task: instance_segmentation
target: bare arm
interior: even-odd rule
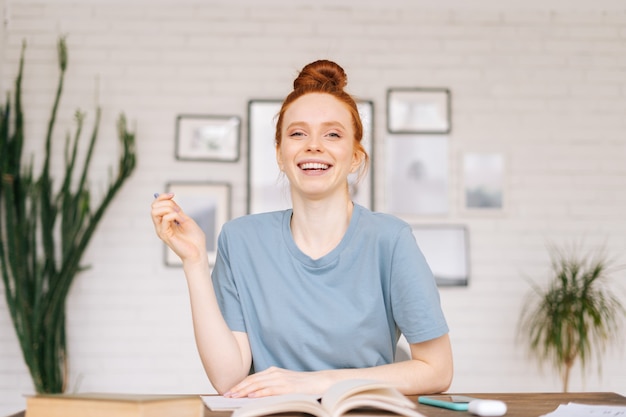
[[[445,335],[438,338],[428,341],[411,345],[411,360],[369,368],[332,370],[313,372],[300,372],[290,371],[278,368],[271,368],[248,377],[224,395],[235,397],[257,397],[297,392],[320,394],[327,390],[332,384],[341,380],[355,378],[375,379],[385,381],[393,385],[406,395],[426,394],[442,392],[448,389],[452,381],[453,369],[452,353],[449,336]]]
[[[217,392],[223,393],[248,375],[251,363],[251,354],[248,339],[245,333],[230,331],[219,308],[210,276],[210,272],[205,243],[205,236],[200,227],[189,217],[182,210],[172,199],[173,194],[162,194],[153,202],[151,215],[157,234],[182,260],[183,268],[188,284],[194,331],[197,346],[205,371]]]
[[[251,364],[251,355],[247,334],[240,332],[234,332],[229,329],[220,311],[209,274],[208,265],[208,260],[191,264],[184,262],[183,266],[189,287],[190,300],[195,338],[198,350],[205,370],[213,386],[219,393],[223,393],[248,375]]]

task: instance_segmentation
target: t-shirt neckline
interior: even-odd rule
[[[304,265],[314,268],[320,268],[328,266],[336,262],[344,249],[349,243],[357,229],[358,222],[362,209],[360,205],[353,203],[353,209],[349,225],[346,232],[337,246],[328,253],[317,259],[312,258],[300,250],[296,244],[291,232],[290,221],[293,213],[293,209],[288,209],[284,211],[282,222],[282,227],[283,239],[289,251],[294,258]]]

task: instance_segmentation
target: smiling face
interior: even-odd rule
[[[299,196],[309,199],[319,199],[338,193],[348,194],[348,175],[358,169],[363,157],[356,147],[352,116],[346,105],[329,94],[319,93],[308,93],[293,101],[285,111],[280,133],[281,139],[276,151],[279,168],[284,172],[290,181],[292,196]]]

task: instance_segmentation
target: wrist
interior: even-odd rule
[[[329,389],[333,385],[341,380],[340,375],[336,370],[323,370],[321,371],[317,371],[317,390],[322,393]]]
[[[193,257],[188,257],[182,260],[182,265],[184,270],[187,275],[192,274],[195,272],[204,272],[210,270],[209,266],[208,257],[205,251],[197,256]]]

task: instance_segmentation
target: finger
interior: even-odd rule
[[[153,213],[155,209],[166,207],[169,207],[174,210],[181,210],[173,199],[172,201],[173,196],[175,196],[171,193],[163,194],[159,195],[155,192],[155,198],[152,203],[151,206]]]
[[[151,205],[152,208],[164,207],[170,207],[175,210],[180,210],[180,207],[173,198],[173,194],[164,194],[153,200],[153,201]]]
[[[168,200],[168,198],[160,200],[159,201],[155,200],[152,205],[153,209],[165,206],[165,207],[169,207],[172,210],[179,213],[182,213],[182,209],[173,199],[172,201],[171,197]],[[179,224],[184,221],[185,218],[189,217],[183,214],[183,216],[182,220],[178,218],[174,223]],[[173,194],[170,193],[170,196],[174,197],[173,196]]]
[[[257,383],[249,384],[241,388],[236,390],[234,389],[224,395],[234,398],[243,398],[248,397],[253,398],[279,394],[281,391],[277,389],[277,387],[273,385],[267,385],[260,382],[255,382]]]
[[[183,213],[181,208],[172,200],[156,200],[152,203],[151,214],[155,223],[155,224],[159,224],[162,217],[172,212],[180,213],[182,217],[176,220],[181,221],[188,217]]]
[[[162,225],[163,217],[173,212],[173,208],[169,206],[159,205],[153,205],[151,212],[151,217],[155,227]]]
[[[237,385],[231,389],[230,393],[234,397],[261,397],[265,396],[283,394],[291,391],[290,387],[288,386],[285,371],[279,368],[272,367],[265,370],[247,377]]]
[[[157,200],[171,200],[175,195],[174,193],[170,192],[166,193],[154,193],[154,199]]]
[[[181,225],[180,224],[180,216],[178,213],[174,212],[169,212],[161,217],[161,228],[168,228]]]
[[[287,392],[283,389],[279,389],[279,387],[275,387],[271,386],[273,387],[265,387],[248,393],[247,397],[252,398],[258,398],[262,397],[278,395],[286,393]]]
[[[228,392],[223,395],[226,397],[239,398],[246,397],[252,392],[256,390],[259,383],[258,381],[259,379],[260,373],[250,375],[240,382],[231,388]]]
[[[163,205],[158,203],[161,201],[166,198],[167,198],[167,194],[154,193],[154,200],[151,205],[151,214],[152,220],[155,226],[161,225],[161,217],[166,213],[162,210]]]

